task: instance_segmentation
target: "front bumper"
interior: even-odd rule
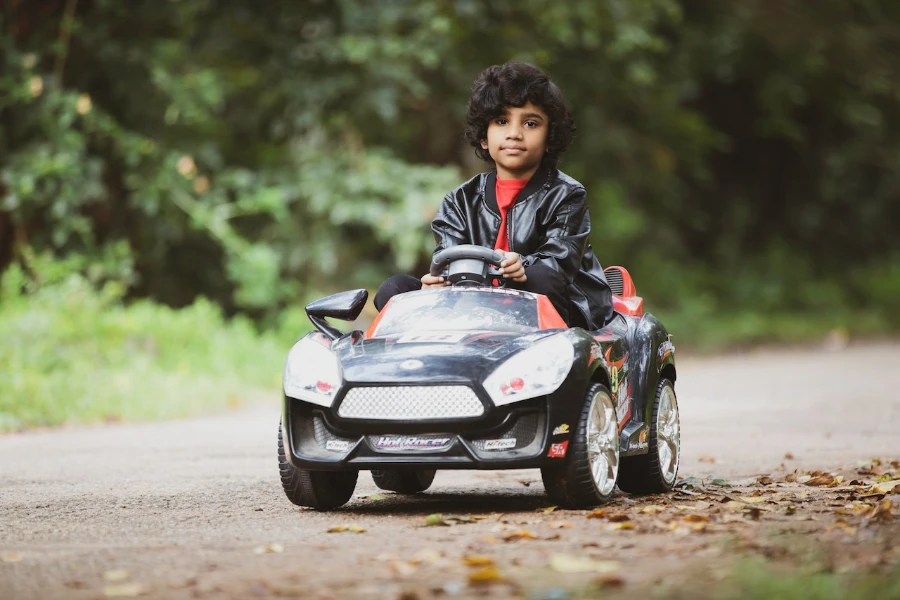
[[[562,442],[563,438],[550,440],[550,424],[561,421],[573,422],[561,414],[553,415],[546,396],[487,411],[483,416],[476,418],[422,422],[358,420],[339,419],[331,410],[286,397],[283,417],[286,457],[294,467],[309,470],[355,470],[419,468],[450,469],[502,469],[537,468],[560,460],[546,458],[550,442]]]

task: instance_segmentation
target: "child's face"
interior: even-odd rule
[[[497,174],[500,179],[530,179],[539,166],[545,152],[549,121],[547,114],[529,101],[523,107],[507,107],[506,111],[491,122],[487,130],[487,139],[481,142],[483,148],[488,150],[497,167]]]

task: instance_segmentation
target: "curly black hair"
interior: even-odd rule
[[[474,148],[477,156],[489,163],[494,163],[487,149],[482,148],[481,143],[487,139],[487,129],[492,120],[504,113],[509,106],[520,107],[530,101],[547,113],[550,121],[546,144],[546,151],[541,163],[542,168],[556,168],[561,155],[573,141],[576,130],[574,119],[558,86],[552,82],[542,70],[528,63],[508,62],[502,65],[494,65],[482,71],[474,81],[467,111],[467,125],[465,137]]]

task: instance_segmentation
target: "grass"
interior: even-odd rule
[[[842,345],[852,339],[873,340],[897,337],[897,327],[888,322],[879,312],[794,313],[782,312],[768,313],[746,310],[699,313],[688,311],[655,311],[651,308],[647,309],[662,321],[677,347],[693,352],[706,354],[727,351],[740,351],[767,345],[784,345],[797,346],[829,344]]]
[[[277,396],[284,357],[294,335],[259,334],[251,322],[242,318],[225,320],[216,305],[202,299],[187,308],[176,310],[147,301],[124,304],[114,284],[99,291],[81,276],[70,274],[24,295],[22,274],[13,267],[3,277],[0,294],[0,431],[63,423],[175,418],[222,409],[256,395]]]
[[[763,560],[744,558],[736,562],[732,575],[721,582],[698,582],[696,586],[671,588],[663,586],[656,589],[653,595],[660,598],[726,600],[867,600],[873,598],[888,600],[900,600],[900,567],[895,566],[891,571],[874,571],[852,570],[841,572],[832,572],[824,570],[788,570],[784,567],[772,565]]]

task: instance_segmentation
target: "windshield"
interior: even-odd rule
[[[476,330],[521,333],[539,330],[538,304],[534,295],[524,292],[499,288],[480,287],[476,288],[442,288],[412,292],[394,296],[381,318],[374,333],[377,337],[413,331],[467,331]]]

